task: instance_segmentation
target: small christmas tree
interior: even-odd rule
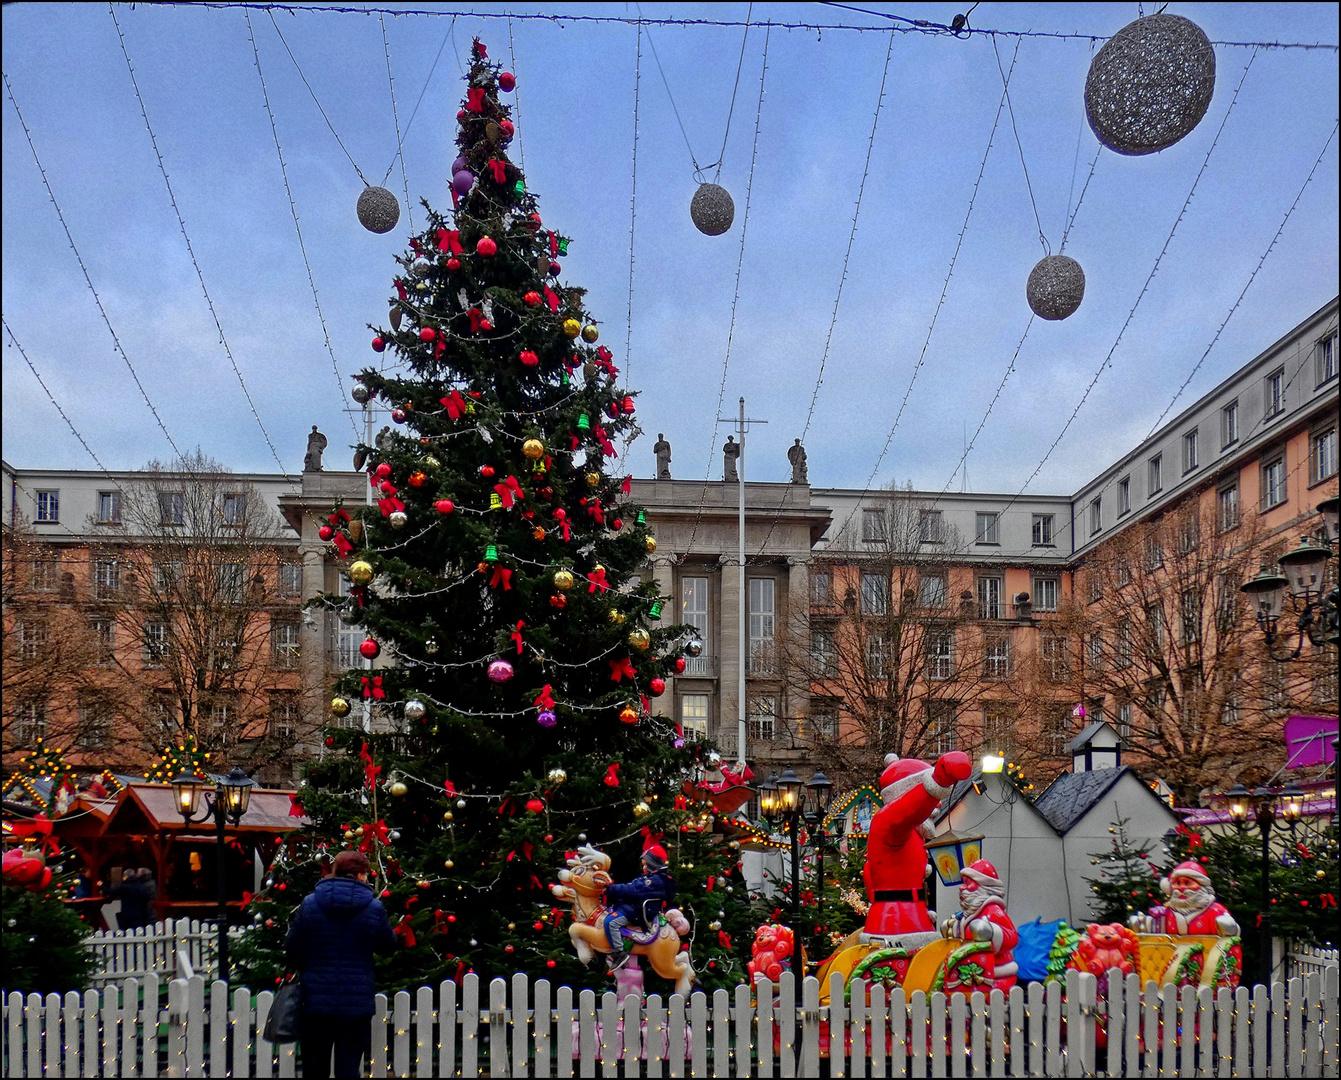
[[[1152,906],[1162,905],[1164,898],[1159,886],[1160,869],[1151,861],[1150,844],[1132,839],[1127,832],[1128,818],[1119,816],[1109,830],[1112,837],[1109,852],[1091,857],[1091,865],[1100,867],[1098,878],[1088,878],[1095,897],[1096,913],[1091,921],[1102,924],[1115,922],[1126,925],[1128,918],[1135,913],[1148,911]]]

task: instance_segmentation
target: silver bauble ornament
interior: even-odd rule
[[[424,650],[427,655],[435,655],[439,650],[439,644],[436,638],[430,638],[425,641]]]
[[[1158,152],[1176,143],[1193,130],[1207,111],[1215,87],[1215,58],[1213,48],[1200,28],[1184,17],[1168,14],[1157,14],[1128,23],[1095,54],[1086,79],[1084,97],[1088,122],[1101,143],[1119,154],[1137,156]]]
[[[407,701],[404,707],[404,712],[405,716],[408,720],[415,721],[421,719],[425,715],[426,711],[425,705],[420,701],[416,699],[412,699]]]
[[[703,642],[697,638],[693,638],[684,644],[684,654],[692,658],[698,657],[702,654],[703,648]]]
[[[1039,261],[1029,275],[1026,290],[1029,305],[1036,315],[1046,320],[1056,321],[1066,319],[1077,310],[1084,296],[1085,280],[1083,271],[1076,261],[1064,255],[1050,255]]]
[[[367,387],[360,385],[353,388],[351,392],[351,396],[355,402],[361,405],[367,403],[371,397],[371,393]]]
[[[356,208],[358,220],[367,230],[380,234],[385,233],[394,228],[399,219],[399,205],[395,196],[385,188],[369,186],[359,196]]]
[[[393,528],[400,529],[406,525],[408,518],[405,512],[401,511],[394,511],[389,516],[389,523]]]
[[[717,184],[702,183],[691,200],[690,214],[695,227],[704,234],[714,236],[724,233],[730,228],[734,219],[734,203],[728,192]]]
[[[415,260],[410,267],[410,274],[417,278],[422,278],[426,277],[431,269],[432,264],[428,260],[420,258]]]
[[[567,779],[567,773],[562,767],[556,767],[548,771],[547,778],[551,784],[558,785],[564,783]]]

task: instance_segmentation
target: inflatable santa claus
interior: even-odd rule
[[[1136,915],[1130,921],[1133,928],[1143,932],[1182,935],[1238,936],[1241,929],[1223,904],[1217,901],[1210,879],[1200,864],[1194,861],[1185,861],[1177,866],[1160,884],[1166,898],[1162,921],[1150,915]]]
[[[1013,958],[1013,950],[1018,942],[1019,935],[1005,908],[1005,889],[993,864],[982,858],[962,869],[963,882],[959,891],[961,910],[941,924],[942,937],[961,940],[989,942],[992,947],[994,963],[991,971],[996,989],[1008,990],[1016,984],[1017,965]]]
[[[941,756],[933,767],[918,759],[889,756],[880,780],[883,806],[873,817],[868,833],[866,861],[863,874],[870,906],[864,928],[866,934],[881,937],[919,932],[936,932],[922,893],[927,864],[922,826],[956,782],[968,778],[972,770],[971,758],[965,753],[954,751]]]

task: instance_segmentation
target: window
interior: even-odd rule
[[[1336,474],[1338,466],[1337,445],[1337,428],[1332,426],[1324,430],[1312,434],[1310,442],[1310,483],[1318,483]]]
[[[983,713],[983,752],[1012,758],[1015,748],[1015,709],[1013,705],[1003,702],[989,702],[984,704]]]
[[[826,606],[832,603],[832,583],[831,572],[827,571],[812,571],[810,575],[810,601],[813,606]]]
[[[1100,532],[1102,527],[1101,497],[1096,497],[1089,503],[1089,521],[1090,535],[1092,536]]]
[[[1118,481],[1117,490],[1118,514],[1120,516],[1129,513],[1131,508],[1130,501],[1130,476],[1125,476]]]
[[[1034,577],[1033,582],[1033,600],[1034,610],[1041,611],[1055,612],[1058,607],[1060,583],[1058,579],[1049,577]]]
[[[41,658],[48,642],[48,625],[45,619],[39,616],[30,616],[17,626],[21,659],[34,660]]]
[[[942,516],[940,510],[920,510],[919,515],[919,543],[940,543],[942,539]]]
[[[114,559],[99,558],[94,560],[93,567],[93,578],[95,599],[114,599],[120,591],[120,569],[118,561]]]
[[[680,696],[680,720],[685,739],[689,741],[704,740],[708,737],[708,728],[710,696],[706,694],[685,694]]]
[[[1195,428],[1183,434],[1182,441],[1182,456],[1183,472],[1186,473],[1194,470],[1199,466],[1198,453],[1198,443],[1199,431]]]
[[[1237,527],[1240,522],[1240,503],[1238,486],[1236,482],[1230,485],[1220,489],[1217,494],[1217,516],[1218,526],[1221,531],[1228,531]]]
[[[247,578],[247,568],[243,563],[229,563],[219,564],[215,570],[217,596],[222,600],[231,603],[240,603],[245,597]]]
[[[285,743],[291,743],[297,739],[300,718],[297,695],[290,693],[271,693],[269,700],[269,733],[271,737]]]
[[[113,716],[109,703],[100,696],[92,693],[87,693],[80,696],[78,707],[78,729],[76,743],[83,750],[104,750],[112,745]]]
[[[156,562],[154,567],[155,589],[161,597],[169,595],[176,589],[181,576],[181,564],[179,560],[170,559]]]
[[[1066,747],[1071,739],[1071,711],[1066,705],[1049,705],[1044,715],[1042,736],[1043,734],[1044,752],[1050,756],[1059,757],[1065,754]]]
[[[1153,604],[1145,607],[1145,616],[1147,636],[1147,640],[1151,649],[1158,651],[1163,649],[1164,643],[1164,628],[1165,624],[1163,607],[1158,604]]]
[[[146,666],[160,666],[166,658],[168,648],[166,623],[158,620],[145,621],[143,628],[143,659]]]
[[[1161,538],[1156,534],[1150,534],[1144,540],[1144,568],[1148,571],[1154,571],[1164,566],[1164,550]]]
[[[864,509],[862,516],[862,540],[868,543],[886,541],[888,532],[886,511],[884,507],[879,508]]]
[[[1130,702],[1120,702],[1117,707],[1117,728],[1120,738],[1130,738],[1133,732],[1132,721],[1132,707]]]
[[[235,665],[239,657],[240,651],[238,640],[230,639],[215,641],[210,648],[210,662],[216,673],[231,670]]]
[[[56,591],[60,578],[60,560],[58,555],[42,555],[32,561],[32,586],[35,591]]]
[[[1225,725],[1234,725],[1240,722],[1242,715],[1241,699],[1237,693],[1231,693],[1227,697],[1221,710],[1220,722]]]
[[[1216,623],[1217,631],[1222,634],[1230,632],[1236,623],[1240,604],[1243,595],[1240,590],[1240,582],[1238,576],[1232,573],[1220,574],[1217,582]]]
[[[1104,642],[1102,634],[1095,630],[1087,637],[1088,663],[1089,672],[1093,675],[1102,673],[1104,666]]]
[[[919,585],[919,596],[922,606],[930,608],[941,608],[946,605],[948,595],[947,580],[944,574],[934,573],[925,573],[920,576]]]
[[[709,609],[708,605],[709,581],[708,577],[682,577],[681,582],[681,595],[682,599],[681,622],[693,626],[699,639],[703,642],[706,649],[709,638]]]
[[[1148,466],[1148,498],[1162,491],[1162,453],[1149,459]]]
[[[1099,568],[1095,567],[1087,571],[1085,578],[1087,603],[1095,603],[1103,597],[1103,578]]]
[[[864,573],[861,576],[861,599],[862,613],[868,615],[883,615],[887,613],[889,593],[889,582],[885,575]]]
[[[1054,514],[1033,514],[1032,519],[1032,546],[1054,546]]]
[[[36,520],[40,522],[59,523],[59,490],[40,490],[35,492],[36,502]]]
[[[1178,530],[1178,550],[1180,555],[1189,555],[1196,551],[1200,544],[1200,518],[1193,515],[1187,515],[1180,523]]]
[[[1130,565],[1124,560],[1118,562],[1116,569],[1116,578],[1118,586],[1125,586],[1130,584],[1132,579]]]
[[[1262,509],[1266,510],[1282,504],[1287,500],[1285,454],[1281,452],[1262,462],[1261,472]]]
[[[302,587],[303,568],[301,563],[293,562],[280,562],[278,566],[277,581],[278,589],[281,595],[291,597],[301,595]]]
[[[345,669],[365,667],[365,662],[358,649],[366,635],[361,628],[347,625],[340,621],[334,622],[335,632],[331,641],[332,657],[337,666]],[[342,597],[349,597],[351,585],[347,576],[341,574],[338,580],[338,594]],[[341,726],[357,726],[358,721],[349,721],[352,713],[341,719],[349,722]],[[687,659],[687,672],[695,660]]]
[[[1180,607],[1182,638],[1183,646],[1190,646],[1200,641],[1201,635],[1201,595],[1198,589],[1185,589],[1180,595]]]
[[[833,677],[836,673],[836,656],[832,631],[825,629],[811,628],[811,658],[816,677],[823,678]]]
[[[998,535],[999,514],[995,512],[980,512],[975,514],[976,536],[976,543],[980,544],[995,545],[999,544]]]
[[[812,704],[811,723],[815,736],[820,738],[831,739],[836,737],[838,733],[838,712],[836,706]]]
[[[272,659],[275,667],[287,669],[297,668],[300,656],[299,626],[296,622],[277,616],[272,616],[271,625]]]
[[[1132,628],[1130,620],[1124,619],[1117,624],[1117,637],[1115,655],[1115,664],[1120,670],[1131,666],[1133,659],[1133,643]]]
[[[222,498],[222,516],[225,524],[235,526],[243,524],[246,517],[246,494],[225,494]]]
[[[932,700],[926,703],[927,723],[927,735],[930,746],[929,752],[938,756],[957,749],[957,705],[954,701]]]
[[[1264,384],[1264,419],[1270,419],[1282,413],[1285,407],[1285,376],[1284,369],[1280,368],[1265,377]]]
[[[175,713],[175,705],[170,692],[154,690],[145,697],[144,712],[146,719],[145,735],[160,735],[175,739],[177,727]]]
[[[93,640],[94,651],[93,662],[98,665],[106,665],[112,663],[114,658],[114,623],[111,618],[103,616],[94,616],[89,619],[90,634]]]
[[[1239,437],[1238,422],[1238,403],[1235,399],[1221,408],[1221,435],[1222,449],[1230,447],[1237,442]]]
[[[13,743],[16,748],[29,748],[34,746],[38,740],[46,738],[48,729],[47,705],[44,700],[37,698],[27,698],[16,703],[14,711],[13,734]]]
[[[1008,678],[1011,672],[1011,640],[1009,636],[998,634],[991,634],[985,638],[984,667],[984,678],[998,680]]]
[[[97,496],[97,524],[114,525],[121,523],[121,512],[120,491],[98,491]]]
[[[161,523],[167,525],[182,525],[185,521],[185,493],[175,493],[161,492],[158,496],[160,511]]]
[[[1045,678],[1053,682],[1063,682],[1069,675],[1069,641],[1064,635],[1054,634],[1045,634],[1040,640],[1040,654]]]
[[[748,738],[753,741],[771,741],[776,737],[777,697],[770,695],[760,695],[750,698],[747,718],[748,724]]]
[[[954,635],[952,630],[944,629],[927,629],[925,643],[927,673],[927,678],[934,680],[946,680],[952,678],[954,671]]]
[[[237,741],[238,712],[236,704],[230,697],[220,697],[211,701],[207,707],[206,716],[211,729],[223,743],[231,743]]]
[[[866,674],[869,679],[880,680],[887,677],[886,668],[886,643],[883,635],[879,633],[872,633],[867,636],[865,644]]]
[[[755,676],[772,674],[774,667],[775,583],[773,578],[750,578],[748,584],[749,624],[748,629],[749,643],[748,674]]]
[[[1317,342],[1315,349],[1316,383],[1319,387],[1331,380],[1337,378],[1338,372],[1338,364],[1336,347],[1337,335],[1333,333]]]
[[[987,619],[998,619],[1003,617],[1003,579],[999,577],[978,577],[976,584],[980,617]]]

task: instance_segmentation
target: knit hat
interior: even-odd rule
[[[990,886],[1001,887],[1002,883],[998,874],[992,863],[984,859],[980,859],[962,869],[962,876],[974,882],[980,886]]]
[[[643,864],[649,872],[658,872],[666,869],[668,862],[668,856],[665,848],[658,844],[652,844],[643,850],[641,857]]]

